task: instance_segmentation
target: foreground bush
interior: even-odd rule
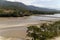
[[[52,24],[47,24],[45,23],[41,25],[37,26],[29,26],[27,32],[28,34],[26,35],[30,37],[31,38],[33,39],[31,40],[46,40],[57,36],[60,35],[60,21],[59,21],[57,22],[56,22]]]

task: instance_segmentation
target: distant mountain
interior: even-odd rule
[[[40,7],[36,7],[31,5],[32,6],[28,6],[29,11],[30,10],[34,10],[43,11],[58,11],[56,9],[52,9]]]
[[[54,9],[45,8],[32,6],[30,5],[28,6],[20,2],[16,2],[4,1],[0,1],[0,8],[9,8],[14,9],[12,8],[19,9],[30,10],[34,11],[32,10],[43,11],[58,11]]]
[[[18,9],[21,8],[26,9],[28,7],[22,3],[16,2],[15,2],[3,1],[1,2],[0,0],[0,7],[5,8],[14,8]]]

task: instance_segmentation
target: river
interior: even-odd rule
[[[60,20],[60,14],[55,14],[53,15],[42,15],[34,16],[22,17],[9,17],[5,18],[7,17],[3,18],[0,18],[0,39],[3,40],[5,39],[8,40],[17,40],[18,37],[18,40],[20,40],[21,38],[21,40],[25,38],[26,34],[26,30],[27,30],[26,26],[28,25],[37,24],[47,21],[53,21]],[[8,39],[6,39],[6,38],[7,38]],[[15,39],[12,39],[13,38]]]

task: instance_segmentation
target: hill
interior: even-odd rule
[[[0,1],[0,16],[23,16],[21,15],[26,16],[33,14],[54,14],[54,13],[59,11],[55,9],[53,9],[46,8],[31,6],[33,5],[26,5],[20,2],[16,2],[4,1]]]
[[[4,1],[0,1],[0,7],[7,8],[12,8],[21,9],[32,10],[44,11],[57,11],[55,9],[51,9],[47,8],[37,7],[30,5],[28,6],[20,2],[16,2]]]

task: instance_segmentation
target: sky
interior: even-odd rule
[[[60,0],[6,0],[8,1],[17,2],[21,2],[27,5],[33,5],[39,7],[43,7],[55,9],[59,9],[60,11]]]

